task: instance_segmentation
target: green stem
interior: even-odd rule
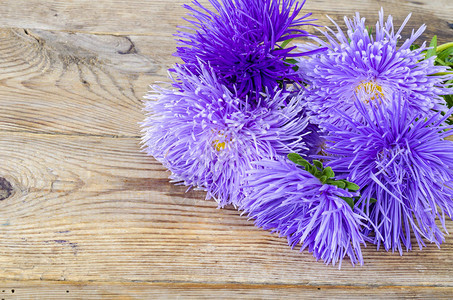
[[[453,72],[438,72],[440,73],[430,74],[434,76],[439,76],[453,74]]]
[[[442,52],[442,51],[451,47],[453,47],[453,42],[448,42],[450,43],[446,43],[438,46],[436,50],[437,53]]]

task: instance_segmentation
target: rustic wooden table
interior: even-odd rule
[[[186,0],[105,0],[91,1],[5,0],[0,7],[0,299],[95,299],[192,298],[260,298],[311,297],[347,298],[369,295],[394,298],[398,297],[441,298],[453,297],[453,237],[448,235],[441,250],[430,244],[425,248],[400,255],[377,250],[371,245],[364,250],[365,266],[351,267],[346,260],[341,270],[315,261],[311,254],[288,249],[285,240],[257,228],[233,209],[217,210],[215,202],[205,201],[203,192],[185,192],[185,188],[170,185],[166,171],[158,162],[140,152],[140,130],[138,122],[142,120],[142,100],[150,83],[166,80],[166,70],[177,59],[171,56],[176,48],[172,36],[185,11],[180,7]],[[440,42],[453,41],[453,3],[449,0],[386,1],[368,0],[312,1],[306,4],[305,11],[312,11],[321,24],[328,24],[325,13],[338,20],[359,10],[374,25],[380,5],[400,23],[409,12],[414,12],[408,28],[412,29],[426,22],[428,29],[422,38],[427,39],[437,32]],[[448,221],[447,229],[453,232],[453,221]]]

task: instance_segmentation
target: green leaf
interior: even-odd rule
[[[322,162],[318,160],[313,160],[312,165],[305,159],[296,153],[291,153],[287,155],[289,160],[298,165],[301,166],[308,172],[320,180],[321,183],[336,186],[342,189],[347,189],[351,191],[357,191],[361,188],[354,183],[343,180],[335,180],[335,174],[331,167],[324,168]]]
[[[436,50],[437,50],[438,53],[444,51],[446,49],[453,47],[453,42],[449,42],[438,46]]]
[[[314,173],[315,177],[320,178],[322,176],[326,176],[324,175],[323,175],[323,171],[321,171],[315,167],[313,168],[315,168]],[[326,178],[327,180],[327,177]]]
[[[366,26],[367,32],[368,30],[368,34],[371,38],[373,32],[373,28],[371,27]]]
[[[321,161],[317,160],[313,160],[313,165],[314,165],[320,169],[322,170],[323,169],[323,165]]]
[[[446,49],[437,54],[437,56],[440,60],[444,61],[449,57],[447,56],[453,55],[453,46],[451,47]]]
[[[336,175],[335,174],[331,167],[328,167],[324,169],[324,173],[328,178],[332,178]]]
[[[425,57],[425,58],[429,58],[436,55],[437,53],[437,35],[435,35],[431,41],[429,47],[431,47],[431,49],[427,50]]]
[[[443,96],[449,108],[453,107],[453,95],[445,95]]]
[[[436,59],[434,59],[434,60],[437,65],[446,66],[447,66],[447,63],[441,60],[436,57]]]
[[[301,166],[305,168],[305,170],[309,171],[311,174],[310,169],[311,166],[308,161],[303,158],[298,154],[294,153],[289,153],[287,156],[289,160],[296,164]]]
[[[413,43],[410,47],[411,52],[412,51],[420,48],[420,45],[414,44]]]
[[[370,198],[369,202],[370,200],[370,203],[376,203],[377,201],[378,200],[374,198]]]
[[[342,199],[346,201],[351,208],[352,210],[354,207],[354,199],[349,197],[341,197]]]
[[[334,181],[330,183],[330,184],[338,187],[344,189],[346,186],[345,182],[341,181]]]
[[[282,43],[280,47],[283,48],[284,48],[294,39],[290,39],[286,40],[283,42]]]
[[[357,184],[350,182],[346,181],[346,188],[351,191],[358,191],[360,188]]]
[[[306,160],[302,158],[299,154],[295,153],[289,153],[287,156],[289,160],[297,164],[300,162],[298,161],[306,161]]]
[[[291,58],[287,59],[285,59],[285,61],[286,63],[295,65],[295,64],[299,62],[295,59]]]
[[[436,57],[435,59],[435,63],[439,64],[437,65],[448,66],[447,63],[440,59]]]
[[[311,166],[311,172],[309,172],[319,179],[322,175],[323,177],[323,171],[319,170],[316,166],[312,165]]]

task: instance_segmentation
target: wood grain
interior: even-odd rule
[[[102,34],[129,35],[145,35],[170,37],[175,31],[177,25],[181,25],[180,17],[186,14],[181,5],[191,2],[186,0],[164,1],[133,0],[129,1],[119,0],[114,1],[106,0],[93,1],[87,0],[70,1],[30,0],[5,0],[0,7],[0,26],[83,32]],[[321,0],[319,1],[308,1],[304,8],[304,12],[313,12],[315,18],[319,19],[319,24],[328,24],[326,14],[337,20],[341,19],[345,14],[350,16],[358,10],[362,15],[370,19],[371,25],[375,23],[378,10],[383,7],[386,12],[392,14],[397,22],[404,20],[408,13],[412,12],[414,18],[409,26],[412,27],[419,26],[423,23],[427,23],[429,34],[442,32],[442,39],[451,39],[453,32],[449,31],[448,22],[453,23],[453,8],[450,0],[436,0],[432,1],[424,0],[409,0],[405,1],[395,0],[378,1],[374,0],[340,0],[333,2],[329,0]],[[208,0],[198,1],[208,6]]]
[[[203,192],[184,193],[185,188],[167,184],[166,172],[161,165],[140,152],[137,139],[29,134],[25,133],[15,134],[0,133],[0,148],[7,164],[0,167],[0,173],[13,187],[12,196],[1,202],[0,229],[1,268],[0,279],[15,280],[52,280],[122,282],[138,281],[149,282],[268,284],[371,286],[388,286],[395,285],[453,287],[453,241],[449,238],[440,251],[432,244],[422,251],[415,250],[401,257],[397,254],[378,252],[371,246],[364,250],[365,266],[353,268],[346,262],[341,271],[316,261],[310,254],[290,250],[283,239],[256,228],[235,210],[217,210],[214,202],[202,200]],[[447,229],[452,232],[453,224],[449,221]]]
[[[167,56],[162,55],[162,49],[155,49],[155,56],[140,54],[132,39],[140,41],[150,47],[155,39],[144,37],[124,37],[57,32],[17,29],[0,29],[0,81],[2,85],[0,92],[0,105],[2,109],[2,119],[0,130],[74,134],[82,134],[120,136],[139,136],[139,127],[137,123],[143,119],[141,99],[148,89],[149,84],[157,80],[166,80],[167,69],[171,64]]]
[[[368,295],[384,298],[449,298],[453,291],[453,239],[449,235],[440,250],[431,244],[421,251],[416,249],[401,256],[377,250],[371,245],[364,249],[365,265],[353,267],[345,260],[341,271],[314,260],[310,253],[288,249],[285,240],[257,228],[232,208],[218,210],[214,202],[204,200],[205,193],[169,184],[167,171],[157,162],[141,153],[139,142],[143,97],[153,82],[166,80],[166,71],[177,59],[171,56],[176,46],[172,36],[184,13],[180,6],[187,1],[104,0],[42,1],[6,0],[0,6],[0,222],[0,299],[83,299],[208,298],[309,298],[362,298]],[[414,13],[405,34],[424,23],[428,25],[424,40],[438,32],[440,43],[453,39],[452,21],[453,7],[448,0],[428,1],[330,1],[307,1],[305,8],[326,24],[326,13],[339,22],[344,14],[351,16],[357,10],[371,20],[375,20],[377,11],[381,6],[400,23],[410,11]],[[453,232],[453,222],[449,221],[446,229]]]
[[[453,292],[453,288],[435,287],[396,287],[392,286],[378,287],[354,287],[332,286],[320,286],[272,285],[208,284],[164,283],[131,283],[119,282],[115,283],[69,282],[55,282],[53,286],[41,281],[30,281],[28,282],[5,282],[0,285],[0,297],[19,299],[101,299],[182,299],[211,299],[226,298],[255,299],[259,298],[266,299],[293,299],[297,298],[318,299],[339,299],[364,298],[371,294],[389,299],[449,299]]]

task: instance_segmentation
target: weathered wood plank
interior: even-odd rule
[[[1,130],[73,134],[84,134],[126,136],[138,136],[140,130],[137,123],[144,118],[142,111],[142,99],[152,82],[166,80],[167,70],[175,60],[170,57],[172,50],[171,45],[162,43],[156,37],[120,37],[107,35],[73,34],[38,30],[0,29],[0,126]],[[142,48],[146,48],[146,54],[141,54]]]
[[[184,193],[185,188],[167,184],[166,173],[161,165],[139,151],[138,139],[73,136],[0,133],[0,146],[2,158],[0,173],[12,186],[12,195],[0,202],[0,280],[54,280],[120,282],[141,281],[149,282],[162,281],[208,284],[242,283],[249,284],[348,285],[367,286],[424,286],[453,287],[453,241],[449,236],[441,250],[430,244],[423,251],[415,250],[401,257],[397,254],[378,252],[371,245],[364,250],[365,266],[352,268],[346,260],[341,271],[315,261],[311,254],[289,249],[285,240],[255,227],[234,209],[218,210],[214,202],[202,200],[205,194],[201,192]],[[447,229],[453,232],[453,222],[448,222]]]
[[[111,1],[107,0],[95,1],[84,0],[74,1],[8,0],[3,2],[0,8],[0,27],[15,27],[97,33],[113,33],[119,35],[155,35],[171,36],[175,31],[177,25],[181,25],[180,17],[187,12],[180,6],[191,1],[183,0],[170,1],[162,0],[151,1],[141,0],[128,1],[124,0]],[[409,27],[419,26],[425,21],[428,25],[428,32],[430,36],[445,30],[446,38],[452,39],[453,33],[448,26],[448,22],[452,23],[453,8],[449,0],[435,0],[403,1],[393,0],[387,1],[365,0],[344,0],[334,1],[322,0],[320,1],[308,1],[304,11],[314,13],[320,24],[327,24],[326,13],[336,19],[341,19],[343,15],[351,15],[357,10],[370,19],[374,25],[378,9],[382,6],[387,13],[391,13],[397,22],[401,22],[409,12],[414,12],[414,18]],[[201,3],[206,4],[208,0],[202,0]]]
[[[138,122],[142,120],[142,98],[151,82],[166,79],[166,69],[176,60],[171,55],[176,47],[172,36],[185,11],[179,6],[187,0],[168,1],[160,0],[41,1],[7,0],[0,7],[0,169],[0,281],[0,298],[37,299],[96,299],[103,297],[110,299],[181,297],[192,298],[294,298],[299,296],[323,298],[359,298],[368,295],[387,298],[448,298],[453,292],[453,241],[450,235],[440,250],[433,245],[407,253],[402,258],[397,254],[376,251],[372,245],[364,250],[365,266],[352,268],[346,260],[341,271],[315,261],[311,254],[289,250],[285,240],[256,228],[234,209],[217,210],[214,202],[202,200],[205,193],[193,191],[185,193],[186,188],[171,185],[166,178],[168,174],[160,164],[140,152]],[[373,23],[381,6],[400,23],[410,11],[414,13],[405,34],[424,23],[428,25],[425,40],[438,33],[440,42],[453,40],[453,33],[448,24],[452,23],[453,7],[448,0],[422,1],[335,1],[308,1],[304,10],[313,11],[320,24],[328,24],[324,13],[341,22],[342,16],[358,11]],[[449,221],[446,229],[453,232],[453,222]]]
[[[361,298],[372,295],[374,299],[384,298],[389,299],[449,299],[453,293],[453,288],[447,287],[409,287],[405,286],[397,287],[390,286],[374,287],[346,286],[321,286],[299,285],[270,285],[218,284],[168,283],[152,283],[144,282],[136,283],[114,282],[60,282],[27,281],[23,282],[0,282],[0,297],[19,299],[101,299],[153,299],[157,298],[174,299],[229,299],[233,298],[248,299],[293,299],[297,298],[312,299],[342,299]]]

